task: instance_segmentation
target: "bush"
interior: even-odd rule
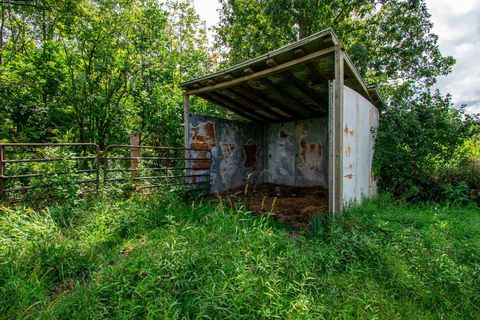
[[[438,91],[434,93],[426,92],[415,96],[407,84],[392,96],[398,97],[391,101],[389,106],[382,109],[378,137],[378,145],[375,155],[375,169],[379,175],[379,185],[381,189],[390,193],[397,197],[402,197],[414,201],[423,201],[427,200],[440,201],[449,200],[445,189],[449,182],[455,186],[464,180],[455,182],[441,179],[444,172],[449,168],[462,168],[461,163],[466,161],[465,142],[475,136],[480,128],[478,116],[466,115],[464,108],[456,109],[451,102],[450,96],[442,97]]]

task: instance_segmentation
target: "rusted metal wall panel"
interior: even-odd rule
[[[267,169],[268,171],[267,180],[270,183],[295,186],[295,161],[296,147],[294,123],[292,120],[291,122],[277,123],[268,125],[267,130],[268,139],[267,140],[268,146]]]
[[[303,187],[314,186],[328,186],[328,118],[325,117],[306,120],[269,124],[267,129],[268,135],[268,157],[267,161],[268,177],[267,181],[270,183]]]
[[[364,198],[372,196],[376,193],[376,189],[371,169],[372,165],[375,139],[374,136],[378,123],[378,111],[371,103],[358,93],[348,87],[344,86],[344,106],[343,129],[343,144],[342,148],[343,156],[343,198],[345,206],[351,203],[360,203]]]
[[[265,124],[244,123],[192,114],[189,117],[189,128],[188,133],[189,147],[200,149],[211,150],[213,159],[210,173],[211,179],[211,192],[216,192],[238,187],[245,184],[247,180],[251,183],[269,182],[275,184],[304,187],[313,186],[328,186],[328,117],[297,121],[293,121],[263,125]],[[196,174],[202,173],[205,164],[198,160],[191,164]],[[195,156],[202,158],[205,151],[197,151]]]
[[[263,182],[264,160],[263,127],[253,123],[244,123],[200,115],[190,114],[188,136],[190,147],[195,148],[211,150],[213,159],[210,173],[211,177],[211,192],[219,192],[244,185],[247,181],[250,183]],[[202,168],[205,164],[197,163],[193,163],[192,167]]]
[[[297,186],[305,187],[312,186],[328,186],[328,117],[305,120],[295,122],[295,135],[297,146],[296,169],[295,173]]]

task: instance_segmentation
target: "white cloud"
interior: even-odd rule
[[[439,36],[439,45],[442,51],[446,55],[451,55],[458,61],[453,68],[452,73],[446,76],[439,77],[436,87],[444,93],[451,93],[454,102],[457,106],[464,104],[468,105],[467,110],[471,112],[480,112],[480,65],[478,57],[480,53],[480,2],[476,0],[426,0],[431,14],[434,25],[433,32]]]
[[[458,62],[453,68],[452,73],[446,76],[439,77],[436,87],[444,93],[452,93],[453,101],[457,105],[467,104],[469,112],[480,112],[480,63],[479,59],[480,53],[480,1],[476,0],[426,0],[431,14],[434,25],[433,32],[439,36],[439,44],[442,51],[445,55],[453,55]],[[217,11],[220,7],[218,0],[194,0],[195,7],[201,18],[206,21],[207,27],[211,27],[219,22],[219,15]]]

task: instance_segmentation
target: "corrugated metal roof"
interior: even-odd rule
[[[181,84],[182,89],[189,95],[196,95],[214,103],[225,107],[243,117],[253,121],[266,122],[275,122],[296,119],[304,119],[326,115],[328,108],[328,81],[334,79],[335,71],[335,49],[344,47],[331,29],[327,29],[296,42],[248,61],[243,62],[225,70],[192,80]],[[345,53],[345,84],[351,87],[375,104],[377,103],[348,56]]]

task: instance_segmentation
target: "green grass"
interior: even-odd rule
[[[263,218],[254,217],[243,211],[218,207],[205,203],[186,204],[171,194],[152,198],[138,197],[124,201],[97,200],[93,202],[53,208],[39,212],[21,208],[2,208],[0,215],[0,318],[11,319],[170,319],[174,318],[251,319],[257,318],[300,319],[344,318],[419,319],[476,319],[480,314],[480,211],[476,206],[465,207],[395,204],[387,198],[382,198],[352,209],[332,224],[316,218],[312,228],[297,236],[292,236],[288,229]]]

